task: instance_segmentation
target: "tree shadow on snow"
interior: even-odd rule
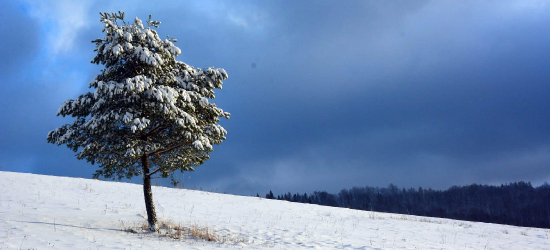
[[[50,225],[54,227],[54,228],[58,226],[65,227],[77,228],[84,229],[94,230],[99,231],[122,231],[119,229],[106,228],[102,228],[87,226],[80,226],[65,224],[60,223],[40,222],[26,221],[22,221],[12,220],[12,221],[24,223],[35,224],[39,224]]]

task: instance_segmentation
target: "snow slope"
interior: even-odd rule
[[[153,187],[153,193],[158,216],[162,220],[186,226],[194,226],[214,232],[221,242],[209,242],[188,236],[178,240],[144,232],[132,233],[122,230],[131,228],[137,231],[144,222],[145,211],[141,185],[93,180],[7,172],[0,172],[0,249],[193,249],[422,249],[550,249],[550,230],[480,223],[372,212],[294,203],[257,198],[219,194],[200,191]]]

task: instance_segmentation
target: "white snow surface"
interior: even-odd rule
[[[134,234],[121,229],[137,228],[145,222],[145,209],[141,185],[85,179],[7,172],[0,172],[0,249],[309,249],[515,249],[550,249],[550,230],[481,223],[354,210],[288,202],[191,190],[160,187],[153,187],[153,194],[159,220],[206,229],[218,236],[221,242],[210,242],[188,236],[180,239],[172,239],[159,234],[140,231]]]

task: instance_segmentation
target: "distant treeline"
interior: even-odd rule
[[[271,191],[264,198],[339,207],[372,211],[444,218],[531,227],[550,228],[550,185],[546,183],[538,187],[533,187],[530,183],[520,182],[497,186],[479,185],[475,184],[467,186],[454,186],[444,191],[419,188],[401,189],[391,183],[387,188],[368,187],[354,187],[350,189],[344,189],[337,194],[331,194],[324,191],[310,194],[293,194],[289,193],[275,196]]]

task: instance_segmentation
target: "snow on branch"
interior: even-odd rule
[[[151,157],[151,164],[157,168],[152,174],[165,171],[192,170],[209,158],[209,152],[213,151],[213,146],[226,140],[227,131],[218,123],[221,117],[229,118],[230,114],[217,107],[213,100],[215,96],[214,89],[222,89],[223,81],[229,77],[224,69],[211,67],[203,68],[196,68],[175,59],[181,54],[181,49],[175,46],[175,38],[161,40],[156,30],[161,23],[150,19],[145,24],[137,17],[131,21],[124,21],[124,12],[117,13],[101,13],[104,34],[103,38],[93,40],[96,54],[91,63],[104,65],[104,69],[89,83],[90,91],[73,100],[67,100],[60,107],[56,115],[76,117],[74,123],[65,125],[48,133],[47,141],[59,145],[64,144],[77,153],[77,159],[85,159],[102,167],[99,173],[109,177],[113,175],[122,176],[132,176],[142,173],[135,160],[143,156]]]

